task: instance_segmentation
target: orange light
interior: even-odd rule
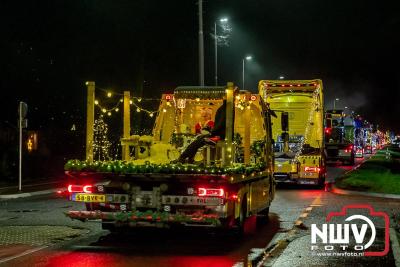
[[[252,101],[256,101],[257,97],[256,95],[251,95],[250,100]]]
[[[319,172],[320,172],[320,168],[318,167],[312,167],[306,166],[305,168],[305,172],[316,172],[314,173]]]
[[[172,99],[172,95],[165,95],[165,100],[169,100],[168,101]]]

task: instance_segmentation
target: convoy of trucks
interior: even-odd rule
[[[131,135],[130,122],[130,107],[137,99],[131,98],[129,92],[124,92],[123,111],[122,160],[93,161],[94,141],[93,137],[94,107],[99,102],[95,99],[94,82],[88,82],[86,160],[69,160],[65,166],[68,183],[67,197],[72,201],[85,203],[86,210],[77,209],[66,212],[67,217],[84,221],[94,220],[101,221],[103,228],[114,231],[127,227],[151,226],[168,228],[176,225],[221,228],[243,232],[246,217],[255,215],[260,219],[268,218],[269,208],[274,198],[276,182],[302,184],[324,185],[326,175],[326,160],[337,160],[353,165],[356,157],[371,152],[383,141],[379,131],[373,131],[370,125],[360,123],[340,110],[328,110],[324,113],[323,87],[321,79],[307,80],[260,80],[258,94],[240,90],[231,83],[217,87],[177,87],[172,94],[162,94],[158,112],[147,112],[152,116],[157,113],[151,136]],[[193,142],[201,142],[192,160],[181,162],[181,155],[187,151]],[[222,123],[226,136],[211,136],[213,124]],[[96,152],[104,149],[98,146]],[[219,118],[216,114],[225,114]]]
[[[324,148],[324,141],[323,130],[324,132],[323,119],[324,106],[323,99],[323,86],[321,80],[316,79],[314,80],[264,80],[259,82],[259,91],[272,110],[276,113],[282,115],[272,119],[272,134],[274,141],[274,154],[275,158],[274,171],[274,177],[278,182],[282,182],[302,184],[312,184],[323,185],[325,180],[326,172]]]
[[[340,161],[344,164],[354,165],[355,161],[354,131],[354,124],[353,120],[344,113],[343,110],[327,110],[325,114],[325,146],[327,158],[327,161]]]

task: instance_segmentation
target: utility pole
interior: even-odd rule
[[[27,128],[27,121],[25,117],[26,117],[28,108],[27,104],[23,102],[20,102],[18,111],[19,115],[19,119],[18,123],[19,127],[19,173],[18,177],[19,177],[18,183],[18,187],[19,191],[22,191],[22,148],[23,128]]]
[[[204,86],[204,47],[203,28],[203,1],[201,0],[199,0],[198,4],[198,8],[199,32],[199,76],[200,86]]]
[[[218,86],[218,71],[217,66],[218,62],[217,57],[218,56],[217,49],[218,43],[217,28],[217,24],[215,21],[214,26],[214,35],[215,43],[214,41],[215,49],[215,86]]]
[[[242,90],[245,90],[244,85],[245,87],[245,60],[243,57],[242,62]]]

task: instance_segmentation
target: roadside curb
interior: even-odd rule
[[[34,196],[43,195],[54,193],[60,190],[65,190],[65,188],[54,188],[56,189],[51,189],[39,191],[32,192],[26,193],[10,194],[4,195],[0,195],[0,199],[12,199],[28,197]]]
[[[377,193],[367,192],[349,190],[341,189],[332,184],[332,187],[331,192],[336,194],[343,195],[354,195],[372,197],[384,198],[393,199],[400,199],[400,195],[392,194]],[[369,160],[371,159],[369,158],[362,163],[356,166],[352,169],[347,171],[342,175],[340,176],[342,177],[356,170],[364,163]]]
[[[396,232],[393,228],[390,228],[390,237],[392,249],[392,251],[395,261],[395,265],[396,267],[400,267],[400,247],[399,242],[397,237]]]
[[[338,188],[334,185],[333,184],[331,192],[336,194],[345,195],[354,195],[372,197],[384,198],[393,199],[399,199],[400,201],[400,195],[392,194],[374,193],[358,191],[346,190]]]

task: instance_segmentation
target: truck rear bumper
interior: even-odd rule
[[[319,183],[319,179],[317,178],[298,178],[298,176],[297,174],[285,173],[275,173],[274,176],[275,180],[279,183],[296,184],[311,184],[316,185]]]
[[[178,224],[216,227],[221,225],[220,217],[216,214],[201,214],[197,213],[191,214],[173,214],[166,212],[149,211],[143,212],[138,211],[116,212],[94,211],[69,211],[64,214],[71,219],[85,220],[99,220],[132,226],[137,226],[137,224],[144,223],[158,225],[167,224]]]

